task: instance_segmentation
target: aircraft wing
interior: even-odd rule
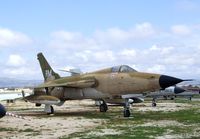
[[[38,86],[34,88],[39,88],[54,87],[69,87],[80,88],[84,88],[91,87],[95,85],[96,85],[96,80],[94,78],[90,78],[88,79],[83,79],[76,81],[68,81],[64,83],[59,83],[53,82],[49,81],[51,82],[46,82],[42,84],[38,85],[40,86]]]

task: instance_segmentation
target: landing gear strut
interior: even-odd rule
[[[152,103],[152,107],[156,107],[157,106],[156,101],[155,97],[154,99],[153,97]]]
[[[124,117],[130,117],[130,106],[129,99],[126,98],[125,100],[124,111]]]
[[[108,107],[105,101],[103,99],[102,101],[101,99],[99,108],[100,112],[106,112],[108,109]]]
[[[46,104],[45,107],[45,111],[48,115],[53,114],[54,114],[54,110],[53,106],[52,106],[48,104]]]

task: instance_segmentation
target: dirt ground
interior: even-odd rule
[[[70,101],[66,102],[63,106],[54,106],[55,114],[53,115],[47,115],[43,111],[44,106],[36,108],[34,104],[21,101],[17,101],[12,104],[6,104],[4,101],[3,103],[7,108],[9,112],[20,115],[26,119],[22,119],[9,116],[5,116],[4,118],[0,119],[0,138],[4,139],[5,138],[17,138],[24,139],[28,138],[35,139],[54,139],[69,135],[70,134],[83,131],[85,130],[92,129],[104,123],[106,119],[86,118],[83,115],[89,112],[95,112],[99,113],[99,108],[94,105],[94,101],[90,100],[84,100],[80,101]],[[148,111],[174,111],[189,107],[189,105],[180,103],[175,103],[159,103],[157,108],[151,107],[151,103],[142,103],[134,105],[132,108],[133,111],[139,111],[143,112]],[[177,124],[176,121],[171,121],[167,124]],[[144,124],[143,126],[146,126],[152,122]],[[119,110],[122,109],[122,107],[119,107]],[[161,123],[155,123],[159,125]],[[112,110],[112,107],[109,108]]]
[[[75,132],[79,132],[89,128],[94,128],[98,125],[102,123],[103,120],[99,119],[87,119],[83,117],[84,113],[92,111],[97,111],[98,113],[98,108],[94,107],[94,103],[95,102],[86,100],[84,101],[71,101],[67,103],[66,103],[62,106],[61,107],[55,106],[54,107],[56,114],[54,115],[47,115],[43,112],[43,108],[41,107],[38,108],[33,105],[35,104],[28,103],[21,101],[17,101],[13,104],[8,104],[4,103],[4,104],[7,108],[9,113],[10,112],[19,115],[25,118],[26,119],[22,119],[9,116],[5,116],[4,118],[0,119],[0,127],[1,131],[0,134],[0,138],[18,138],[23,139],[27,138],[44,139],[53,139],[61,137],[64,135],[67,135]]]

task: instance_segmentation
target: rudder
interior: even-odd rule
[[[39,61],[40,65],[43,75],[43,76],[45,80],[46,81],[60,78],[59,74],[55,73],[47,61],[42,53],[38,53],[37,56],[37,57]]]

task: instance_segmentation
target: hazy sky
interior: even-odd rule
[[[183,78],[192,78],[199,79],[200,73],[200,1],[196,0],[153,0],[149,1],[145,0],[123,0],[66,0],[19,0],[15,1],[11,0],[0,0],[0,70],[1,72],[0,77],[22,78],[29,79],[43,79],[36,56],[38,52],[43,52],[49,62],[55,70],[69,68],[79,68],[85,72],[122,64],[127,64],[138,70],[146,72],[152,72],[171,75]],[[63,76],[66,74],[58,72]]]

